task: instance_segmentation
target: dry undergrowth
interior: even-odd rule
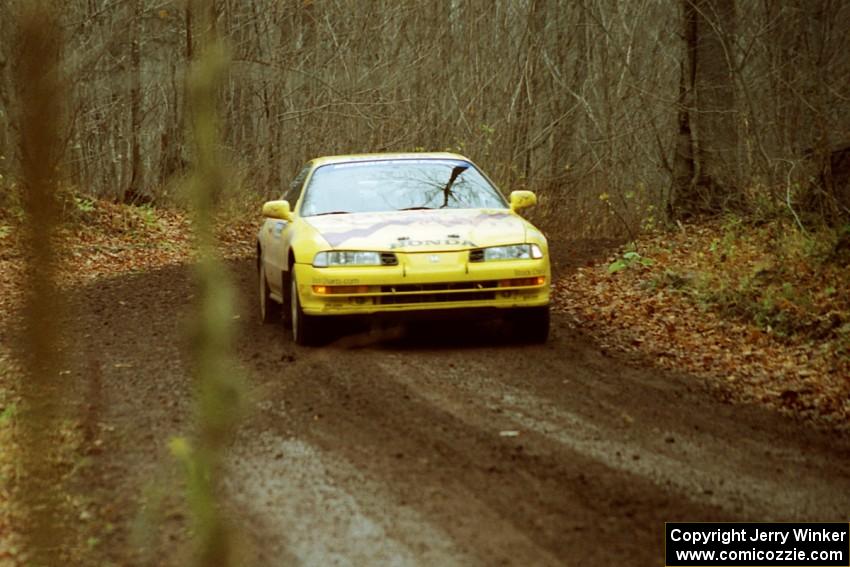
[[[606,348],[625,351],[661,367],[675,369],[705,377],[728,400],[762,404],[832,428],[850,429],[850,278],[846,278],[845,236],[840,231],[806,234],[784,224],[771,224],[754,229],[739,222],[730,221],[680,227],[677,231],[648,236],[604,262],[574,272],[557,283],[555,308],[568,314],[578,327],[588,330]]]

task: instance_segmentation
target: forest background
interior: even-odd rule
[[[317,155],[380,151],[452,150],[474,158],[505,191],[530,187],[545,196],[545,216],[568,236],[634,235],[643,227],[701,212],[745,211],[763,217],[812,214],[833,224],[847,218],[850,207],[850,5],[839,0],[744,1],[726,0],[561,0],[424,2],[408,0],[333,1],[221,0],[212,3],[214,29],[228,43],[231,63],[220,97],[223,124],[221,141],[230,176],[227,192],[242,199],[278,196],[304,161]],[[185,81],[188,65],[198,50],[198,2],[170,0],[70,0],[57,7],[62,37],[59,74],[62,90],[57,163],[64,188],[78,196],[160,204],[185,203],[178,187],[195,159],[187,139]],[[14,18],[21,1],[7,0],[0,4],[0,170],[4,184],[14,183],[19,168],[17,102],[14,63],[21,55]]]

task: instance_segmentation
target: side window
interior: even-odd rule
[[[292,208],[294,209],[297,201],[300,196],[305,179],[310,169],[310,164],[306,164],[301,170],[291,183],[289,187],[284,194],[283,199],[287,200]]]

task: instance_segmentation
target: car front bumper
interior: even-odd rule
[[[421,311],[485,309],[504,309],[545,306],[549,304],[551,279],[548,259],[482,262],[470,263],[466,252],[442,252],[434,253],[398,254],[399,264],[395,266],[334,267],[316,268],[309,264],[294,264],[302,310],[309,315],[362,315],[411,311]]]

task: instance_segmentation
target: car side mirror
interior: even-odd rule
[[[510,207],[512,211],[518,211],[533,206],[538,202],[536,196],[532,191],[524,190],[512,191],[510,195]]]
[[[285,200],[277,200],[264,203],[262,210],[262,214],[264,217],[289,221],[293,220],[293,215],[290,208],[290,204]]]

